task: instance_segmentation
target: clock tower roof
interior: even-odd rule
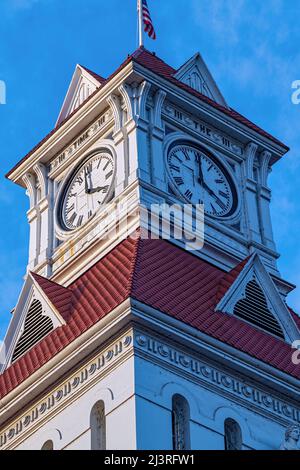
[[[77,65],[67,94],[55,128],[43,139],[8,172],[6,177],[15,181],[14,174],[16,170],[34,154],[47,142],[55,136],[58,131],[94,97],[99,93],[129,64],[133,63],[137,69],[135,72],[143,74],[143,68],[159,76],[163,79],[179,88],[183,91],[192,95],[206,105],[210,106],[230,119],[251,130],[268,140],[280,148],[283,154],[289,151],[289,147],[273,136],[227,105],[212,77],[199,54],[197,54],[185,64],[177,70],[143,47],[140,47],[123,62],[115,72],[114,72],[106,79],[85,67]],[[199,60],[202,65],[202,74],[205,69],[207,74],[212,91],[205,94],[187,83],[182,73],[187,65],[197,64]],[[76,94],[82,85],[82,76],[94,82],[94,88],[90,87],[86,95],[82,94],[79,100]],[[21,180],[17,179],[18,184],[23,185]]]
[[[293,351],[289,343],[234,315],[216,309],[220,299],[220,291],[226,295],[233,285],[239,282],[239,278],[250,264],[252,257],[244,261],[228,274],[207,262],[164,240],[144,240],[140,236],[126,239],[70,285],[67,289],[40,276],[32,275],[47,297],[51,296],[53,303],[64,312],[65,324],[56,328],[30,349],[0,375],[0,397],[4,397],[67,347],[78,347],[78,340],[117,308],[121,308],[126,300],[130,300],[129,308],[137,309],[150,308],[164,315],[165,321],[176,321],[172,325],[181,328],[185,324],[191,331],[200,335],[203,341],[216,341],[219,348],[224,345],[247,355],[293,377],[300,378],[300,366],[292,364],[290,358]],[[297,322],[299,333],[300,319],[292,310],[285,320],[295,328]]]

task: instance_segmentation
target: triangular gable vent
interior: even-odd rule
[[[58,118],[56,125],[58,125],[71,114],[93,93],[103,84],[104,80],[103,78],[86,68],[80,65],[77,65],[74,73],[67,93]]]
[[[54,329],[63,325],[66,323],[65,319],[69,314],[69,309],[71,298],[71,293],[68,289],[58,285],[53,282],[34,273],[29,273],[26,279],[12,317],[8,330],[4,339],[3,351],[5,351],[0,367],[1,371],[5,370],[11,363],[16,361],[40,341]]]
[[[261,287],[255,279],[252,279],[247,285],[245,291],[245,298],[237,302],[234,308],[234,315],[253,324],[270,333],[283,339],[285,338],[283,331],[279,323],[269,309],[266,298]]]
[[[229,107],[228,106],[221,92],[209,70],[200,53],[196,53],[190,60],[188,60],[185,64],[179,68],[174,76],[176,79],[184,83],[219,104],[225,107]]]
[[[219,290],[217,298],[218,302],[215,311],[221,312],[235,316],[291,344],[299,337],[299,331],[281,295],[258,253],[254,253],[250,257],[243,261],[224,276],[220,283]]]
[[[12,362],[15,362],[17,360],[51,331],[52,331],[54,327],[51,319],[43,314],[43,310],[42,303],[36,299],[32,301],[25,319],[23,332],[20,337],[15,348],[12,358]]]

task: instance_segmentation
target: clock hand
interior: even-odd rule
[[[90,190],[88,182],[86,167],[84,170],[85,186],[85,193],[88,194],[89,194]]]
[[[108,189],[108,185],[102,187],[101,186],[94,188],[90,189],[88,192],[88,194],[92,194],[102,191],[106,191]]]
[[[200,154],[199,156],[199,183],[202,185],[204,185],[204,178],[203,174],[202,161]]]
[[[225,208],[226,207],[221,199],[215,194],[213,190],[211,190],[211,189],[204,181],[203,186],[205,190],[213,197],[221,208]]]

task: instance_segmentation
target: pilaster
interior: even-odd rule
[[[39,241],[38,258],[38,264],[44,263],[48,266],[49,260],[52,254],[53,246],[53,215],[52,192],[51,190],[52,186],[49,180],[46,166],[40,163],[39,163],[32,168],[35,171],[40,189],[41,196],[39,201],[37,201],[37,205],[39,216],[38,237]],[[49,275],[49,270],[47,267],[45,274]]]
[[[261,243],[260,223],[259,219],[257,201],[257,183],[254,179],[254,160],[257,153],[258,147],[255,143],[251,142],[247,146],[245,150],[246,161],[245,162],[246,173],[245,186],[245,202],[246,206],[245,208],[247,220],[248,230],[248,235],[250,243],[253,241],[257,243]]]

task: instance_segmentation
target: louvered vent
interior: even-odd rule
[[[18,359],[27,351],[34,345],[37,343],[53,329],[53,325],[52,320],[48,317],[42,315],[43,311],[41,302],[37,300],[33,300],[31,304],[25,320],[24,330],[18,341],[12,357],[12,363]]]
[[[251,323],[258,327],[283,339],[285,338],[281,327],[274,315],[269,310],[265,296],[261,288],[256,280],[251,280],[246,287],[245,298],[237,303],[234,309],[234,314],[238,317]]]

